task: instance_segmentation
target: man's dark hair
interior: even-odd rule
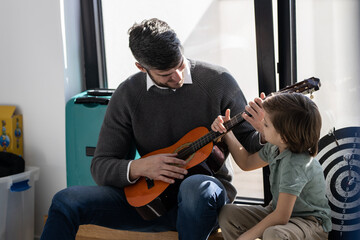
[[[136,23],[128,30],[129,36],[129,46],[135,59],[147,70],[153,69],[164,70],[170,69],[176,67],[180,62],[182,58],[182,45],[175,32],[171,29],[167,23],[155,18],[142,21],[140,24]]]

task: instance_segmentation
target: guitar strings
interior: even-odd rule
[[[178,152],[178,155],[180,159],[185,159],[189,157],[189,156],[209,143],[213,140],[217,138],[222,135],[222,133],[216,132],[215,132],[211,130],[211,131],[191,144],[190,145],[189,147],[183,149]],[[239,124],[244,120],[241,116],[242,113],[238,113],[240,114],[235,115],[232,119],[227,122],[224,123],[224,127],[225,126],[228,131],[236,125]]]

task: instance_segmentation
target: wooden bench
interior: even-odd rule
[[[174,231],[163,232],[151,233],[137,232],[131,231],[117,230],[90,224],[88,225],[81,225],[76,236],[76,240],[178,240],[178,233]],[[212,234],[209,238],[209,240],[223,240],[222,234],[220,229],[218,231]],[[45,216],[45,221],[46,223],[47,216]]]
[[[136,232],[130,231],[116,230],[98,226],[94,225],[81,225],[77,234],[76,240],[178,240],[178,233],[174,231],[151,233]],[[209,238],[209,240],[223,240],[220,229],[218,232],[212,234]]]

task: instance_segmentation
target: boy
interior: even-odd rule
[[[267,142],[261,150],[254,154],[249,154],[245,149],[236,139],[231,131],[223,137],[237,165],[244,171],[252,170],[269,165],[270,171],[270,182],[273,199],[267,207],[257,206],[240,206],[229,204],[223,207],[219,216],[219,223],[225,240],[234,239],[254,239],[260,237],[265,240],[270,239],[327,239],[328,233],[331,229],[331,211],[325,193],[325,182],[321,165],[312,157],[317,154],[321,125],[321,116],[315,103],[307,97],[298,93],[280,93],[267,97],[259,106],[264,115],[263,124],[263,136]],[[212,130],[225,133],[224,121],[230,120],[230,111],[229,108],[224,116],[218,116],[212,124]]]

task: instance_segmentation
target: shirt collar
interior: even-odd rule
[[[186,58],[184,57],[185,64],[185,68],[183,72],[184,82],[184,84],[192,84],[192,79],[190,69],[191,69],[190,65],[190,61]],[[169,89],[166,87],[164,87],[156,85],[152,79],[150,77],[148,73],[146,78],[147,84],[147,90],[148,90],[153,86],[155,86],[161,89]],[[177,90],[175,89],[171,89],[175,91]]]

